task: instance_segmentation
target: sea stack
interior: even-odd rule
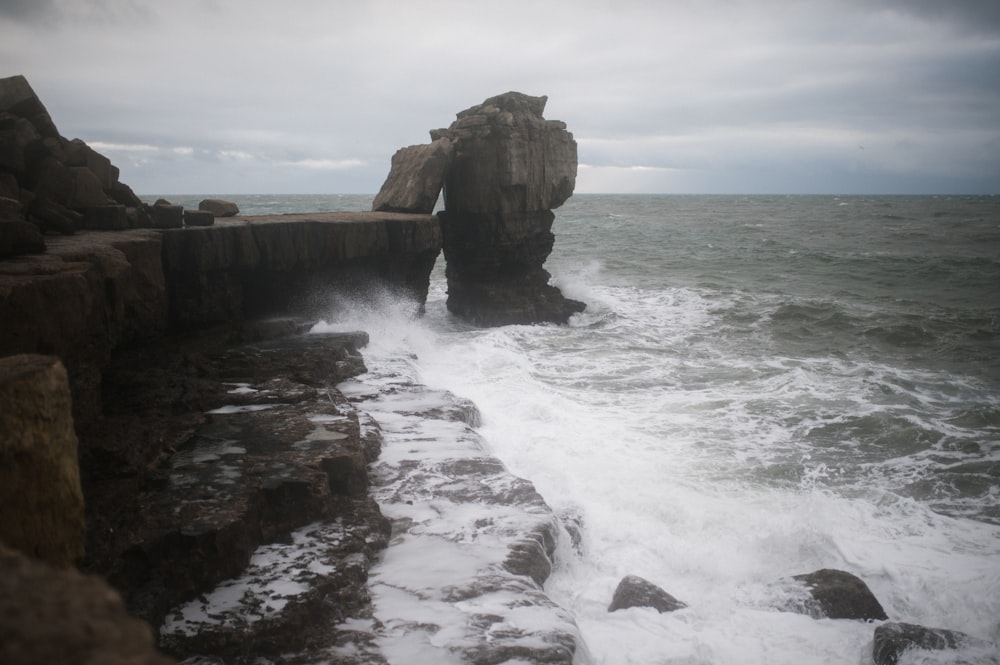
[[[444,211],[438,214],[441,219],[450,311],[480,326],[553,322],[563,323],[586,307],[583,303],[565,298],[557,288],[549,284],[550,274],[542,267],[553,247],[553,210],[566,201],[574,190],[577,167],[577,145],[564,122],[544,119],[542,115],[547,99],[509,91],[459,113],[449,128],[430,132],[433,140],[449,139],[452,144],[452,156],[444,180]]]
[[[418,213],[431,212],[443,187],[445,209],[438,214],[441,222],[448,288],[447,306],[451,312],[479,326],[544,323],[566,323],[570,316],[585,309],[584,303],[565,298],[549,281],[551,275],[542,267],[553,247],[553,211],[573,194],[577,169],[577,145],[564,123],[542,117],[547,98],[508,91],[457,114],[457,119],[446,129],[431,130],[432,144],[405,147],[394,155],[390,173],[374,202],[373,210]]]

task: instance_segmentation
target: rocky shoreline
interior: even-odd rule
[[[342,297],[388,289],[422,308],[435,260],[444,251],[450,311],[476,324],[563,323],[585,305],[562,296],[542,266],[553,246],[552,213],[574,190],[577,145],[563,123],[542,118],[546,98],[507,92],[461,112],[449,128],[431,132],[431,144],[401,149],[371,212],[240,217],[233,203],[206,199],[195,212],[162,200],[146,205],[121,181],[116,167],[81,141],[64,139],[23,77],[0,78],[0,506],[0,662],[15,664],[63,662],[170,663],[158,649],[191,663],[582,663],[588,655],[573,619],[543,592],[558,543],[573,540],[530,482],[510,474],[478,437],[475,405],[419,384],[402,357],[370,372],[361,354],[365,332],[311,333],[317,315],[336,312]],[[841,571],[823,570],[785,580],[801,588],[797,605],[773,608],[821,617],[883,622],[874,633],[873,660],[894,665],[907,649],[950,649],[971,643],[963,634],[892,623],[863,582]],[[631,574],[622,581],[608,611],[639,607],[682,612],[686,602]],[[443,186],[445,211],[431,214]]]

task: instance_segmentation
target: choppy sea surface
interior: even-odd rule
[[[596,664],[869,663],[871,625],[775,611],[775,580],[824,568],[846,569],[865,580],[893,620],[954,629],[1000,643],[1000,197],[575,195],[555,215],[556,244],[546,266],[563,292],[588,306],[566,326],[470,327],[448,315],[442,257],[435,269],[425,316],[414,317],[412,303],[370,302],[351,314],[329,313],[330,321],[367,328],[373,342],[365,354],[368,365],[410,356],[422,383],[473,400],[482,414],[481,436],[511,471],[533,482],[555,513],[582,530],[578,548],[564,542],[545,591],[574,616]],[[639,574],[688,604],[687,610],[661,615],[652,610],[605,611],[620,578]],[[247,213],[369,209],[371,196],[230,197]]]

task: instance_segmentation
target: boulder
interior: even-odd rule
[[[77,438],[74,431],[68,378],[62,363],[56,357],[24,354],[0,358],[0,506],[0,541],[25,553],[55,566],[68,567],[84,553],[84,508],[77,457]]]
[[[577,165],[576,144],[564,123],[545,120],[541,115],[546,99],[510,91],[460,113],[449,129],[432,132],[432,138],[452,140],[454,152],[444,185],[445,210],[440,213],[447,270],[449,311],[480,325],[526,324],[544,322],[565,323],[571,315],[584,309],[585,304],[564,298],[556,287],[549,285],[550,274],[542,267],[555,242],[551,230],[554,214],[550,211],[563,203],[573,192]]]
[[[452,156],[452,143],[450,139],[441,138],[429,144],[411,146],[398,150],[392,157],[390,173],[374,200],[372,211],[382,211],[428,214],[432,213],[439,197]]]
[[[212,212],[215,217],[229,217],[239,215],[239,207],[233,202],[220,199],[204,199],[199,204],[198,209]]]
[[[87,208],[108,205],[109,199],[104,190],[98,177],[88,168],[83,166],[69,167],[72,186],[71,192],[66,204],[70,208],[81,212]]]
[[[658,586],[638,576],[628,575],[621,580],[614,593],[612,601],[608,608],[608,612],[612,612],[633,607],[651,607],[661,613],[670,612],[686,607],[686,604],[678,600]]]
[[[144,665],[169,665],[176,662],[155,651],[152,632],[147,624],[128,615],[120,595],[97,576],[86,576],[74,570],[57,570],[0,545],[0,635],[0,661],[6,665],[47,665],[53,663],[98,663]]]
[[[209,210],[192,210],[188,209],[183,212],[184,226],[212,226],[214,223],[215,215]]]
[[[959,665],[967,663],[1000,664],[1000,648],[994,644],[957,631],[939,628],[929,628],[914,624],[889,622],[875,628],[872,657],[875,665],[896,665],[904,653],[915,651],[953,652],[949,659],[948,654],[940,653],[930,662]]]
[[[811,573],[793,576],[792,580],[804,586],[808,594],[806,601],[799,606],[784,608],[819,618],[848,619],[869,621],[876,620],[884,620],[888,618],[881,604],[863,581],[851,573],[833,569],[822,569]]]
[[[37,226],[25,221],[4,219],[0,219],[0,259],[18,255],[43,253],[46,248],[45,242]]]
[[[183,216],[184,208],[180,205],[174,205],[167,203],[161,203],[162,199],[154,205],[147,208],[152,222],[152,228],[163,229],[169,229],[182,228],[183,224]]]

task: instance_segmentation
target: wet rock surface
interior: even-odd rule
[[[863,580],[848,572],[832,569],[823,569],[811,573],[792,576],[791,580],[803,586],[806,593],[801,596],[801,602],[785,609],[810,615],[816,618],[849,619],[868,621],[884,620],[888,618],[882,606]]]
[[[609,612],[635,607],[647,607],[655,609],[660,613],[669,612],[684,608],[686,604],[678,600],[658,586],[638,576],[630,575],[622,579],[614,592],[612,600],[608,608]]]
[[[361,421],[363,430],[378,432],[383,440],[382,453],[373,470],[371,492],[393,524],[392,539],[379,563],[373,567],[369,584],[373,603],[373,636],[380,653],[390,662],[500,663],[504,662],[571,663],[582,645],[573,618],[549,599],[540,586],[548,576],[561,526],[532,484],[509,473],[499,461],[490,456],[473,426],[479,422],[475,406],[446,392],[431,390],[413,380],[405,358],[398,358],[380,370],[342,384],[341,389],[355,405],[373,419]]]
[[[337,617],[364,606],[364,569],[388,538],[388,524],[368,494],[367,464],[377,452],[362,438],[356,410],[336,389],[337,383],[366,370],[357,349],[368,341],[364,333],[295,335],[215,349],[186,346],[121,354],[109,371],[107,403],[114,405],[104,424],[104,458],[91,461],[85,487],[89,488],[87,568],[100,573],[124,593],[130,610],[157,627],[169,616],[179,616],[164,635],[164,646],[179,657],[197,653],[235,657],[247,640],[247,620],[217,626],[182,608],[225,581],[244,574],[259,547],[296,540],[293,532],[312,523],[315,529],[335,529],[341,534],[324,554],[335,565],[312,602],[323,599]],[[285,613],[254,637],[255,652],[264,653],[312,626]],[[276,323],[261,327],[260,335],[288,329]],[[135,452],[143,441],[150,442],[144,456]],[[127,498],[129,510],[120,509]]]
[[[930,628],[918,625],[905,623],[888,622],[875,629],[873,644],[873,662],[877,665],[894,665],[907,662],[907,654],[912,658],[913,662],[926,662],[918,659],[922,656],[930,663],[957,665],[965,664],[986,665],[995,665],[1000,663],[1000,646],[968,635],[958,631],[939,628]]]

